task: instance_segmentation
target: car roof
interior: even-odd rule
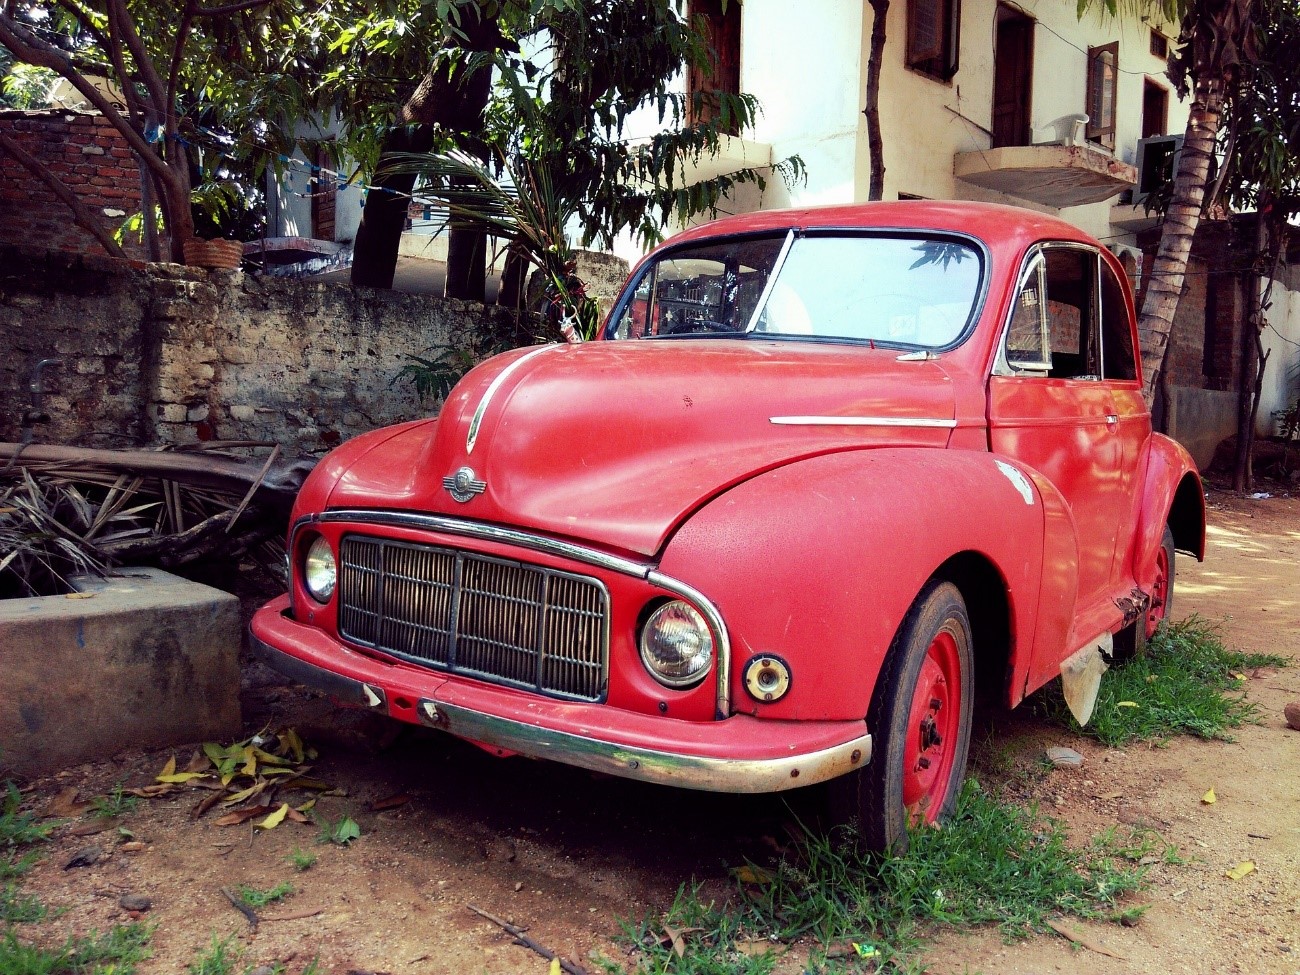
[[[740,234],[820,229],[905,229],[944,230],[967,234],[988,242],[1018,239],[1028,242],[1045,239],[1055,239],[1097,244],[1096,240],[1073,225],[1050,215],[1013,206],[963,201],[890,201],[791,209],[759,211],[727,217],[691,228],[673,237],[665,243],[673,245],[701,238]]]

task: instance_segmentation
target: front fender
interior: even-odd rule
[[[866,714],[878,672],[902,618],[926,581],[955,556],[970,552],[996,574],[1008,602],[1013,686],[1022,687],[1037,626],[1045,518],[1042,495],[1030,473],[997,456],[978,451],[881,448],[821,455],[770,471],[734,487],[699,510],[676,532],[663,553],[660,569],[706,593],[720,611],[732,639],[732,709],[782,719],[859,719]],[[743,666],[755,654],[777,654],[789,663],[793,676],[790,693],[778,702],[760,704],[744,690]]]

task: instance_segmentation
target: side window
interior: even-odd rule
[[[1043,296],[1043,262],[1040,255],[1032,263],[1025,274],[1014,304],[1005,342],[1005,358],[1014,375],[1025,372],[1045,374],[1053,367]]]
[[[908,67],[943,81],[948,81],[956,74],[958,67],[958,43],[960,28],[960,0],[908,0],[906,62]]]
[[[1064,245],[1043,247],[1034,257],[1024,273],[1008,325],[1003,352],[1002,374],[1042,376],[1061,379],[1101,380],[1103,373],[1103,344],[1106,348],[1106,377],[1132,379],[1135,375],[1132,343],[1120,285],[1108,267],[1099,267],[1099,256],[1089,248]],[[1105,343],[1099,322],[1105,322]]]
[[[1103,261],[1100,268],[1101,284],[1101,324],[1103,355],[1103,377],[1112,380],[1135,380],[1137,376],[1136,364],[1128,311],[1124,298],[1124,285],[1117,278],[1110,266]]]
[[[1046,307],[1052,357],[1051,378],[1101,378],[1100,344],[1097,327],[1097,257],[1092,251],[1070,247],[1048,248],[1045,253]]]

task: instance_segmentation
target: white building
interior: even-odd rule
[[[1184,131],[1188,112],[1164,74],[1172,27],[1130,14],[1076,16],[1073,0],[1003,3],[992,0],[892,0],[879,90],[885,169],[884,198],[960,199],[1004,202],[1054,213],[1111,244],[1134,244],[1133,231],[1149,224],[1141,208],[1117,204],[1136,185],[1139,139]],[[763,113],[752,131],[730,141],[724,154],[697,167],[700,177],[799,155],[807,167],[807,183],[788,187],[774,180],[763,193],[748,188],[730,202],[735,211],[867,200],[871,164],[864,107],[873,12],[865,0],[728,0],[691,0],[691,14],[708,20],[720,64],[713,78],[703,80],[722,88],[733,82],[759,100]]]

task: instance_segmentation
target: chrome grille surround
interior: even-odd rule
[[[353,643],[427,667],[574,700],[601,702],[607,687],[609,634],[609,593],[603,583],[594,578],[462,550],[357,534],[345,534],[340,541],[338,628],[341,637]]]

